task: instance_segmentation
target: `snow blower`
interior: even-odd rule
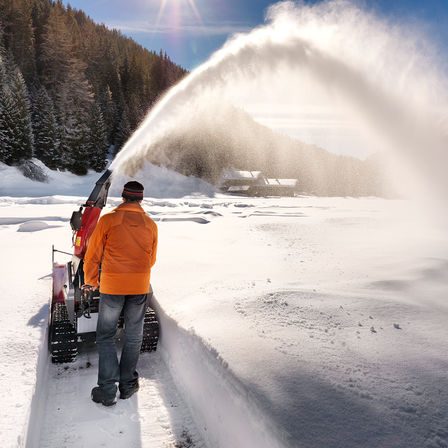
[[[52,291],[51,312],[49,322],[48,341],[51,358],[53,363],[64,363],[73,362],[76,358],[81,343],[95,341],[99,304],[99,291],[83,291],[82,286],[84,282],[83,262],[90,238],[97,224],[102,209],[106,203],[111,180],[112,171],[107,170],[97,182],[86,203],[73,213],[70,222],[73,233],[74,254],[71,254],[52,248],[52,278],[53,282]],[[148,304],[144,319],[144,328],[141,352],[156,351],[159,333],[159,326],[154,312]],[[55,252],[71,255],[72,260],[65,264],[59,264],[54,261]],[[118,325],[118,330],[123,327],[123,315],[121,315]],[[152,295],[152,288],[148,296],[149,300]]]

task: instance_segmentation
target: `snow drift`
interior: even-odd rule
[[[39,160],[33,158],[33,163],[40,168],[46,179],[45,182],[34,180],[23,176],[20,168],[8,166],[0,162],[0,196],[22,197],[27,196],[37,197],[58,195],[75,196],[81,195],[87,197],[101,174],[91,171],[86,176],[79,176],[72,173],[50,170]],[[172,198],[193,195],[212,196],[215,191],[215,187],[197,178],[185,176],[164,167],[158,167],[146,162],[142,164],[142,169],[132,178],[141,182],[145,187],[145,195],[155,198]],[[123,185],[131,178],[123,174],[114,175],[110,191],[110,195],[120,197]]]

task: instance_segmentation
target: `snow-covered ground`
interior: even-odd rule
[[[0,432],[3,446],[82,447],[112,446],[161,447],[258,447],[431,448],[448,446],[448,366],[446,313],[448,306],[448,240],[445,229],[434,224],[408,202],[366,198],[240,198],[219,196],[145,199],[143,207],[159,224],[159,257],[152,276],[156,307],[163,330],[158,352],[143,355],[139,367],[143,386],[137,395],[109,410],[90,401],[89,392],[96,382],[96,348],[88,347],[74,364],[64,367],[49,365],[44,340],[50,291],[51,245],[70,253],[71,231],[67,220],[85,196],[0,197],[1,288],[0,315],[1,346],[0,393]],[[119,203],[119,198],[111,197],[105,212]]]

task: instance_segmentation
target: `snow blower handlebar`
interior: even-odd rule
[[[70,222],[74,235],[73,243],[74,245],[74,255],[83,260],[86,251],[88,241],[96,226],[102,209],[105,205],[107,200],[109,188],[111,183],[110,177],[113,171],[107,169],[97,182],[86,203],[77,211],[73,212]]]

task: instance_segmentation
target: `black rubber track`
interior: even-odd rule
[[[66,307],[64,303],[54,303],[52,308],[49,332],[49,346],[51,357],[53,363],[67,363],[75,361],[77,354],[77,334],[76,327],[69,321]]]
[[[78,351],[77,342],[76,319],[74,327],[69,320],[66,306],[62,303],[55,303],[52,308],[51,321],[49,332],[49,348],[51,355],[52,363],[70,363],[75,361]],[[144,318],[143,339],[140,351],[145,352],[156,351],[159,337],[159,325],[154,311],[148,306]],[[123,316],[120,317],[119,327],[123,327]]]
[[[153,309],[148,306],[144,318],[143,339],[141,348],[140,352],[147,352],[156,351],[159,337],[159,324],[155,313]]]

